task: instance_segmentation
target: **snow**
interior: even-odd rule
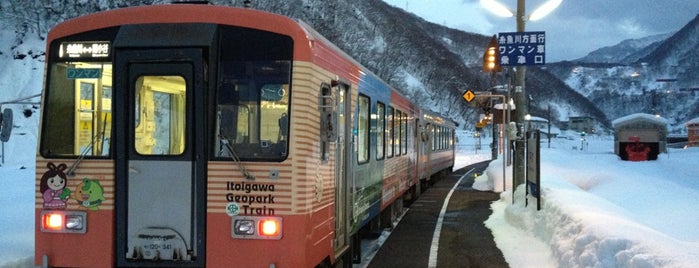
[[[699,267],[699,208],[699,148],[677,149],[670,148],[669,153],[660,155],[656,161],[640,162],[623,161],[613,154],[613,138],[609,136],[588,136],[586,150],[581,152],[578,140],[555,139],[549,148],[542,142],[541,156],[542,208],[537,212],[535,199],[530,198],[526,208],[524,188],[518,186],[513,196],[511,182],[507,181],[503,192],[503,175],[508,181],[512,178],[511,167],[503,174],[502,159],[493,161],[485,173],[476,179],[475,188],[501,192],[501,199],[492,203],[493,215],[484,223],[492,230],[496,242],[511,267]],[[0,165],[0,240],[0,267],[24,267],[33,265],[34,246],[34,208],[35,184],[34,179],[38,113],[25,117],[22,111],[33,108],[26,104],[3,104],[2,108],[12,108],[14,113],[14,127],[10,141],[4,144],[4,161]],[[43,75],[43,62],[27,57],[22,60],[14,60],[8,44],[0,41],[0,103],[39,93]],[[456,168],[490,159],[489,137],[483,137],[482,149],[475,150],[477,142],[470,133],[461,131],[459,137]],[[14,50],[27,51],[43,47],[40,40],[28,40]],[[0,40],[11,40],[9,32],[0,30]]]
[[[586,151],[572,150],[580,142],[556,139],[551,148],[541,148],[541,168],[542,210],[536,211],[536,199],[530,196],[528,201],[529,205],[525,207],[525,190],[522,185],[516,189],[512,203],[511,181],[506,186],[507,191],[501,193],[501,199],[492,204],[493,214],[485,223],[492,230],[497,244],[512,267],[699,267],[699,232],[696,227],[699,217],[699,167],[693,163],[699,160],[699,148],[671,149],[669,154],[661,154],[656,161],[637,162],[623,161],[613,153],[613,139],[609,137],[587,138],[589,145]],[[502,161],[493,161],[485,174],[477,178],[473,188],[501,191]]]
[[[642,120],[651,122],[657,125],[661,125],[666,126],[668,122],[665,118],[655,115],[648,114],[642,113],[635,113],[616,119],[612,121],[612,126],[616,128],[618,126],[634,121]]]

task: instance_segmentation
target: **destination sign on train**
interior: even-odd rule
[[[65,42],[61,45],[59,57],[62,58],[98,58],[109,57],[110,53],[110,42],[106,41],[87,41],[83,42]]]

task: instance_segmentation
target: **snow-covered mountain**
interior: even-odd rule
[[[655,36],[639,40],[628,40],[612,47],[607,47],[593,52],[578,61],[556,63],[547,65],[547,70],[591,101],[612,120],[633,113],[639,112],[659,115],[669,120],[671,133],[687,133],[683,123],[699,116],[699,76],[695,75],[699,72],[699,15],[679,30],[659,41],[653,41],[664,36]]]
[[[673,34],[666,34],[654,35],[642,38],[625,40],[616,45],[601,48],[591,52],[587,55],[575,61],[577,62],[594,63],[614,63],[631,64],[646,56],[660,45],[660,44]]]

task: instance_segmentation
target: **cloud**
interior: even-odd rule
[[[637,20],[638,19],[632,18],[627,18],[622,20],[621,20],[617,28],[623,33],[624,33],[628,36],[632,36],[637,38],[644,37],[650,35]]]

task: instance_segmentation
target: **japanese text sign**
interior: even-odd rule
[[[501,66],[517,66],[540,65],[545,65],[545,32],[541,31],[535,32],[514,32],[498,33],[499,62]]]

